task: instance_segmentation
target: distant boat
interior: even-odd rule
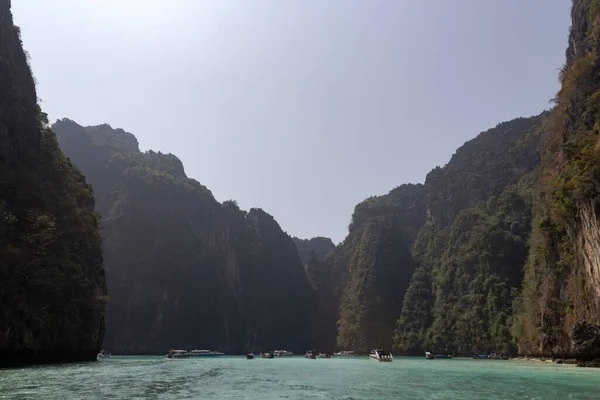
[[[376,360],[380,362],[391,362],[393,361],[393,357],[392,352],[386,349],[375,349],[373,350],[372,350],[369,356],[372,359]]]
[[[452,355],[440,353],[433,354],[429,352],[426,352],[425,355],[426,359],[451,359],[455,356],[453,355]]]
[[[312,359],[316,359],[317,355],[317,352],[314,350],[308,350],[305,355],[306,358]]]
[[[471,357],[474,359],[489,359],[489,358],[488,354],[484,354],[483,353],[479,354],[475,354]]]
[[[111,357],[111,353],[107,352],[104,350],[100,350],[100,351],[97,355],[97,359],[107,358]]]
[[[328,353],[319,353],[319,357],[322,358],[331,358],[331,355]]]
[[[333,355],[337,357],[338,356],[358,356],[358,354],[353,351],[344,350],[333,354]]]
[[[226,355],[224,353],[216,351],[206,350],[199,350],[195,349],[190,351],[177,349],[172,349],[167,353],[166,358],[185,358],[208,357],[213,357]]]
[[[254,358],[254,354],[252,353],[247,353],[246,355],[246,359],[252,359]]]
[[[261,353],[261,358],[274,358],[274,354],[271,352],[265,352]]]
[[[275,356],[280,357],[289,356],[293,356],[293,354],[291,351],[287,350],[275,350],[274,353]]]

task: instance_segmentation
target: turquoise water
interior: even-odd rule
[[[6,370],[0,370],[0,399],[195,399],[208,398],[231,399],[251,398],[258,399],[483,399],[489,400],[534,399],[546,400],[585,399],[600,399],[600,370],[579,368],[572,366],[522,361],[494,361],[463,359],[437,360],[396,357],[393,363],[378,363],[365,357],[311,360],[299,357],[247,360],[243,357],[230,357],[178,360],[168,360],[161,357],[113,357],[100,362]]]

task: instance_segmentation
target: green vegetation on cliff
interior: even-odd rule
[[[390,346],[394,323],[401,305],[405,290],[416,266],[411,256],[410,248],[419,227],[425,221],[425,205],[424,201],[425,189],[422,185],[402,185],[384,196],[372,197],[356,206],[346,239],[327,258],[326,276],[319,279],[325,283],[318,291],[318,302],[324,298],[330,302],[328,310],[334,310],[333,314],[321,317],[321,321],[329,321],[327,326],[335,328],[327,334],[337,336],[336,342],[339,347],[365,351],[374,346]]]
[[[319,279],[323,283],[318,291],[333,303],[332,309],[338,347],[365,350],[373,346],[396,346],[400,351],[415,354],[428,350],[468,353],[476,351],[511,351],[511,330],[514,297],[520,288],[529,246],[533,189],[537,181],[542,139],[549,125],[549,112],[534,117],[515,119],[484,132],[458,149],[446,166],[436,168],[428,174],[425,185],[402,185],[384,196],[372,197],[357,205],[346,238],[326,259],[329,268],[321,268],[327,276]]]
[[[600,0],[574,0],[567,61],[560,75],[561,87],[553,110],[530,118],[520,118],[503,123],[481,134],[458,149],[447,165],[433,169],[420,189],[405,186],[395,190],[413,201],[402,202],[390,195],[370,198],[357,206],[346,238],[326,260],[329,268],[318,267],[326,276],[319,278],[318,301],[331,301],[329,321],[336,320],[337,345],[362,350],[372,346],[387,346],[393,312],[400,316],[395,324],[394,343],[400,351],[417,354],[425,350],[467,353],[482,351],[496,351],[537,355],[568,355],[572,352],[570,332],[576,321],[586,320],[593,323],[600,322]]]
[[[46,116],[39,110],[34,83],[20,37],[19,29],[13,25],[9,0],[0,0],[0,296],[2,303],[0,318],[0,366],[34,363],[61,362],[95,359],[104,335],[104,308],[107,299],[98,227],[99,219],[94,210],[94,198],[90,188],[81,174],[60,151],[54,133],[46,127]]]
[[[566,64],[560,74],[561,86],[552,115],[552,130],[543,164],[543,176],[535,203],[531,250],[527,265],[523,292],[517,307],[518,317],[514,326],[515,341],[521,353],[555,355],[571,353],[569,332],[575,321],[584,319],[595,323],[599,320],[600,282],[600,80],[600,3],[596,0],[574,0],[572,7],[572,23],[566,57]]]
[[[104,216],[103,235],[108,288],[111,298],[107,310],[107,331],[104,346],[116,352],[141,353],[162,353],[174,346],[186,348],[207,347],[233,352],[289,347],[297,351],[304,351],[308,341],[310,312],[313,308],[313,290],[308,280],[293,240],[283,232],[273,217],[259,209],[241,211],[235,201],[217,202],[208,189],[186,175],[179,159],[172,155],[153,152],[140,153],[135,136],[120,129],[113,129],[108,125],[85,128],[66,118],[53,125],[63,150],[86,175],[95,190],[98,201],[98,211]]]
[[[428,350],[454,352],[465,354],[481,351],[511,351],[512,302],[520,287],[527,255],[530,230],[533,188],[537,182],[541,143],[549,123],[548,112],[539,116],[519,119],[500,124],[496,128],[486,131],[459,149],[446,166],[434,169],[427,177],[425,185],[428,190],[428,221],[421,229],[414,247],[414,255],[422,267],[411,283],[396,327],[395,344],[402,351],[413,353]]]

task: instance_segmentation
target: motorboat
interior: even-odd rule
[[[353,351],[344,350],[333,354],[333,355],[337,357],[338,356],[358,356],[358,354]]]
[[[226,355],[224,353],[216,351],[208,350],[201,350],[195,349],[190,351],[178,349],[172,349],[167,353],[166,358],[186,358],[209,357],[213,357]]]
[[[293,354],[291,351],[287,350],[275,350],[274,353],[275,356],[280,357],[289,356],[293,356]]]
[[[261,353],[261,358],[274,358],[274,354],[271,352],[265,352]]]
[[[393,356],[390,350],[384,349],[375,349],[373,350],[372,350],[369,356],[371,359],[376,360],[380,362],[392,362],[393,360]]]
[[[246,355],[246,359],[254,359],[254,354],[252,353],[247,353]]]
[[[306,358],[312,359],[316,359],[317,357],[317,352],[314,350],[308,350],[305,355]]]
[[[453,355],[446,354],[440,353],[436,353],[434,354],[430,352],[426,352],[425,355],[426,359],[451,359],[455,356]]]
[[[319,353],[319,357],[322,358],[331,358],[331,354],[327,353]]]
[[[210,350],[199,350],[195,349],[190,351],[191,356],[194,357],[213,356],[223,356],[226,355],[222,352]]]
[[[165,357],[169,359],[182,358],[186,358],[186,356],[190,353],[186,350],[180,349],[170,349],[168,353],[167,353]]]

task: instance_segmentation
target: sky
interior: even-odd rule
[[[182,161],[188,175],[208,187],[219,201],[235,199],[242,208],[260,207],[274,216],[288,234],[301,237],[329,236],[337,243],[344,238],[355,205],[369,196],[384,194],[400,184],[422,182],[434,166],[446,164],[459,145],[503,121],[536,114],[551,107],[549,101],[559,88],[558,72],[563,64],[570,22],[570,0],[34,0],[13,0],[14,21],[21,27],[25,49],[30,53],[33,72],[38,82],[38,94],[51,120],[67,117],[85,126],[107,123],[135,134],[142,149],[176,154]]]

